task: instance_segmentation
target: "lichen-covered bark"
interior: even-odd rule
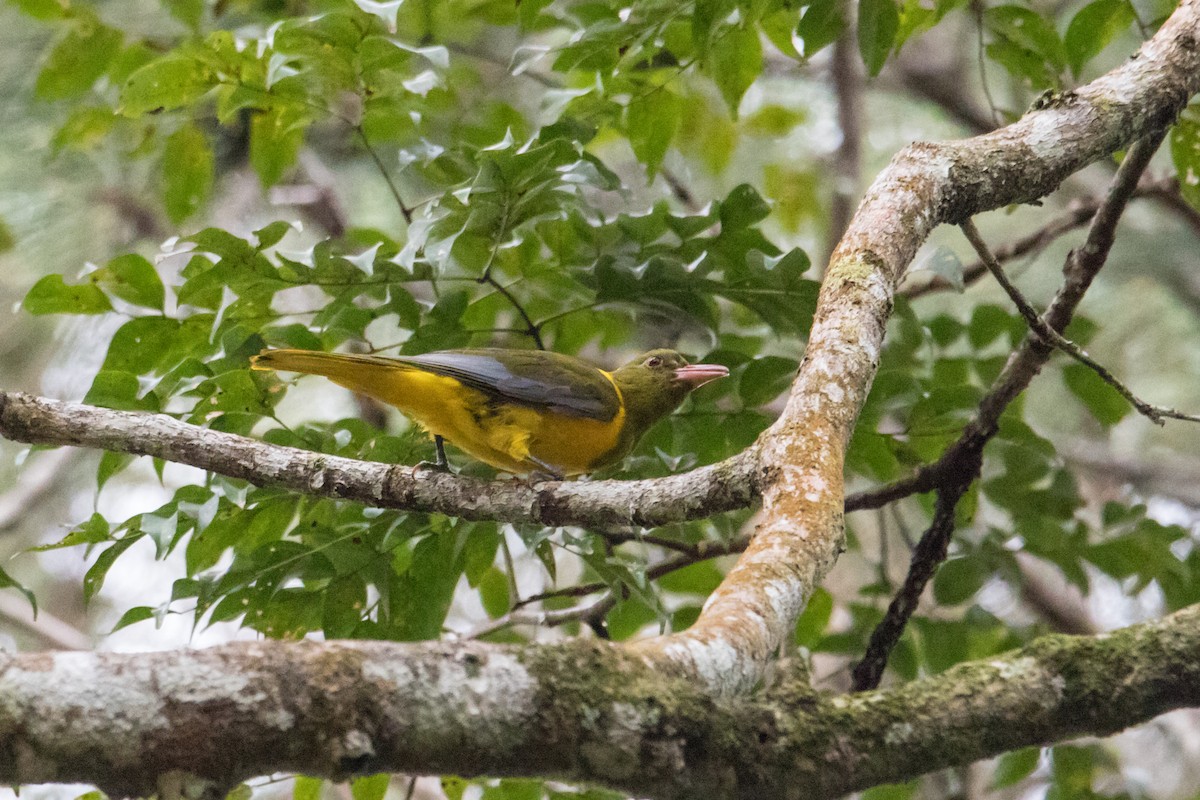
[[[1162,29],[1126,65],[1075,91],[1044,99],[1039,109],[997,132],[959,142],[914,144],[897,155],[871,186],[830,262],[819,301],[812,335],[783,415],[759,440],[759,488],[764,503],[759,529],[747,550],[689,631],[639,647],[683,665],[721,692],[744,691],[759,681],[771,656],[789,636],[809,594],[834,563],[843,545],[842,456],[875,373],[894,290],[920,245],[938,223],[960,221],[977,212],[1036,199],[1053,190],[1068,174],[1170,123],[1200,86],[1200,0],[1184,0]]]
[[[555,484],[485,483],[279,448],[149,415],[126,414],[0,392],[0,434],[19,441],[87,446],[158,456],[244,479],[379,505],[554,525],[661,524],[745,506],[761,495],[764,506],[755,538],[690,630],[623,649],[579,642],[519,649],[457,644],[410,646],[376,643],[258,644],[161,654],[0,656],[0,779],[10,783],[88,780],[115,794],[150,794],[161,775],[194,776],[222,787],[247,776],[284,770],[335,776],[376,770],[539,775],[600,782],[650,797],[828,797],[1011,749],[1083,733],[1107,733],[1168,709],[1200,702],[1198,610],[1100,639],[1050,639],[1012,657],[963,667],[899,689],[834,699],[815,697],[793,683],[748,701],[772,654],[790,633],[807,597],[835,561],[842,543],[842,456],[874,375],[894,287],[932,227],[987,209],[1034,199],[1053,189],[1067,174],[1168,123],[1200,85],[1200,0],[1184,0],[1162,30],[1122,67],[1080,90],[1053,98],[1012,126],[969,141],[911,146],[897,156],[868,192],[829,265],[806,355],[783,414],[752,449],[724,463],[660,481]]]
[[[720,700],[688,676],[655,669],[617,647],[594,641],[520,648],[482,645],[278,642],[240,643],[206,650],[143,654],[75,653],[0,655],[0,780],[10,784],[79,781],[95,783],[111,795],[149,795],[166,774],[215,796],[241,778],[287,770],[334,778],[378,771],[539,776],[602,784],[650,798],[834,798],[857,789],[1084,733],[1109,733],[1173,708],[1200,703],[1200,607],[1103,637],[1048,637],[1005,657],[965,665],[897,689],[836,697],[815,695],[802,677],[785,678],[752,698]]]

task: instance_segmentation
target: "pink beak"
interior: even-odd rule
[[[710,364],[686,365],[675,370],[675,375],[678,380],[691,384],[692,388],[696,388],[710,381],[728,376],[729,372],[728,368],[722,365]]]

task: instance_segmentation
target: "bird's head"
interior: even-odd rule
[[[644,353],[616,370],[612,375],[625,402],[627,416],[632,424],[641,426],[643,430],[659,418],[668,414],[680,405],[689,392],[708,382],[729,375],[729,370],[725,366],[712,364],[691,364],[678,352],[668,349],[658,349]]]

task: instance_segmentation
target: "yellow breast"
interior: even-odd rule
[[[412,369],[399,369],[388,372],[385,380],[376,382],[367,392],[378,399],[394,406],[431,433],[439,436],[480,461],[509,472],[526,473],[544,470],[546,466],[565,476],[586,473],[617,446],[625,416],[623,408],[611,421],[601,421],[505,402],[463,385],[455,379]],[[362,385],[351,387],[364,392]]]

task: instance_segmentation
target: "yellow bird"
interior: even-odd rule
[[[693,388],[729,374],[725,366],[709,364],[689,365],[683,355],[668,349],[651,350],[610,373],[579,359],[547,351],[485,348],[443,351],[396,358],[287,349],[267,350],[252,359],[253,369],[291,371],[325,376],[341,386],[392,405],[426,429],[434,438],[438,455],[437,468],[447,468],[443,439],[477,459],[498,469],[519,474],[537,473],[557,478],[585,473],[620,461],[653,424],[678,407]]]

